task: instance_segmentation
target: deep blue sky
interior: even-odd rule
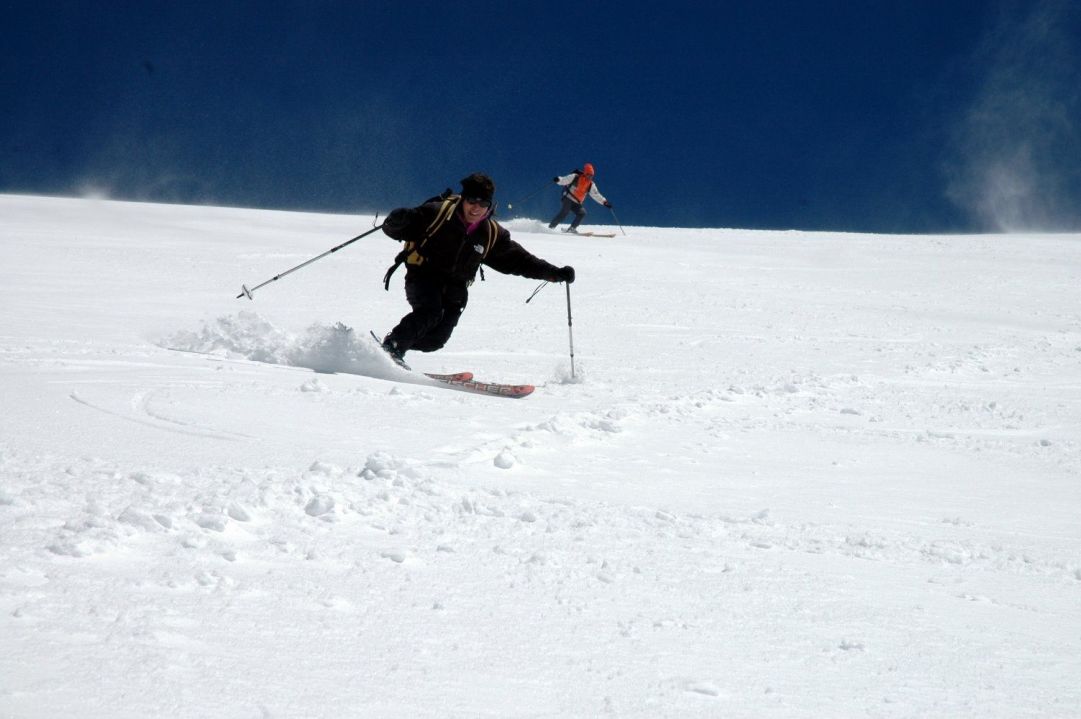
[[[735,2],[355,2],[254,0],[249,2],[0,0],[0,191],[58,194],[102,193],[118,198],[351,212],[415,204],[476,169],[493,175],[503,204],[520,199],[588,160],[596,165],[598,186],[613,202],[622,224],[911,232],[1081,228],[1081,71],[1081,13],[1070,0],[810,0]],[[531,216],[548,218],[558,207],[554,186],[515,206]],[[590,220],[610,222],[610,212],[590,203]]]

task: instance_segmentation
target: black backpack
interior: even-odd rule
[[[455,193],[449,188],[442,193],[425,201],[422,205],[438,202],[442,203],[434,219],[425,230],[423,238],[419,241],[407,240],[403,248],[395,258],[394,262],[384,275],[384,284],[385,290],[389,291],[389,283],[392,275],[401,264],[421,265],[426,260],[421,252],[424,245],[453,215],[461,201],[461,195]],[[489,215],[488,238],[482,258],[482,262],[493,246],[500,230],[500,226],[491,218],[495,211],[493,206],[493,210]],[[483,267],[480,271],[482,282],[484,279]]]

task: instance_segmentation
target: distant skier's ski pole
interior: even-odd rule
[[[250,288],[243,284],[241,294],[237,295],[237,299],[247,296],[252,301],[252,293],[266,285],[271,283],[324,257],[339,250],[356,241],[375,232],[383,227],[382,223],[372,229],[361,234],[303,263],[285,271],[254,287]]]
[[[613,208],[609,207],[609,211],[610,210],[616,223],[620,228],[624,236],[627,234],[615,213]]]
[[[549,181],[539,188],[520,199],[516,200],[512,203],[508,202],[507,209],[513,209],[514,204],[524,202],[530,199],[539,193],[543,190],[549,187],[552,183]]]
[[[568,324],[570,347],[570,358],[571,376],[573,380],[575,378],[574,355],[573,333],[571,307],[570,290],[570,284],[569,281],[566,285]]]

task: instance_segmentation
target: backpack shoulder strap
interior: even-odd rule
[[[488,238],[484,253],[483,252],[482,260],[487,257],[487,254],[492,250],[502,228],[494,219],[489,218],[488,227]]]
[[[395,258],[394,263],[386,272],[384,278],[384,287],[388,291],[391,276],[403,262],[410,264],[418,265],[424,263],[424,256],[419,252],[425,243],[452,217],[460,202],[462,196],[445,192],[440,197],[434,198],[430,202],[442,201],[441,204],[430,224],[426,228],[422,237],[419,241],[407,240],[403,248]],[[489,241],[489,249],[493,242]]]
[[[439,230],[453,214],[460,202],[461,195],[451,194],[442,199],[442,203],[433,220],[425,230],[424,237],[421,242],[422,244]]]
[[[484,251],[481,260],[482,265],[479,268],[481,280],[484,281],[485,279],[483,264],[484,260],[492,249],[497,241],[502,228],[494,219],[489,218],[487,226],[488,234]]]

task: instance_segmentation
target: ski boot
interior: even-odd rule
[[[400,350],[396,342],[388,338],[383,340],[381,345],[383,350],[390,356],[394,363],[406,370],[411,371],[411,369],[404,360],[404,352]]]

